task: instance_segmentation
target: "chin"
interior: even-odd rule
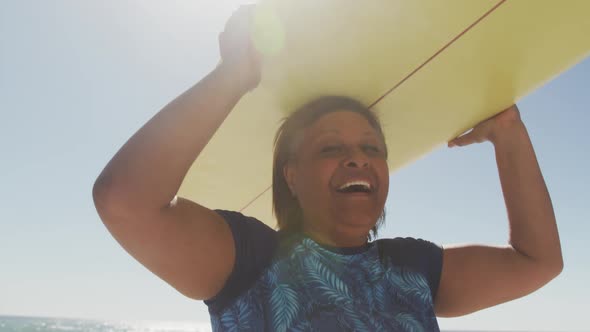
[[[367,214],[359,215],[353,215],[349,214],[336,219],[339,220],[339,225],[341,225],[346,229],[350,229],[356,232],[370,233],[369,232],[377,223],[379,216],[373,217],[368,217]]]
[[[367,241],[370,231],[373,226],[366,225],[362,225],[354,224],[356,225],[344,224],[339,224],[334,234],[339,240],[343,246],[357,246],[361,245]]]

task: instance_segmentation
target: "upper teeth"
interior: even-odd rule
[[[356,185],[360,185],[364,187],[368,190],[370,190],[371,187],[369,183],[365,181],[351,181],[353,182],[348,182],[339,187],[339,190],[343,190],[351,186]]]

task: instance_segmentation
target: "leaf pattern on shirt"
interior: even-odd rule
[[[246,301],[238,301],[234,307],[230,310],[226,311],[221,317],[219,324],[223,331],[233,331],[250,330],[250,318],[252,314],[251,306],[248,306]]]
[[[349,255],[341,255],[325,249],[306,237],[293,246],[288,253],[281,257],[276,257],[254,286],[241,295],[218,315],[212,315],[212,323],[213,331],[312,331],[334,330],[363,331],[438,331],[429,285],[424,275],[413,270],[393,265],[389,260],[382,262],[379,258],[375,247],[361,254]]]
[[[426,330],[425,329],[422,324],[418,321],[416,319],[414,316],[408,313],[400,313],[396,315],[395,314],[395,319],[398,323],[400,327],[403,331],[412,332],[423,332]]]
[[[324,265],[319,262],[319,260],[313,259],[307,259],[304,264],[305,268],[304,274],[307,276],[309,281],[315,283],[314,287],[317,289],[332,302],[339,304],[343,304],[352,302],[352,297],[346,284]]]
[[[272,291],[270,298],[271,313],[273,313],[272,318],[273,325],[276,331],[285,331],[290,328],[299,310],[299,303],[297,297],[297,293],[287,285],[278,283]]]
[[[415,272],[409,270],[390,267],[386,274],[385,274],[393,293],[397,300],[412,310],[416,310],[430,306],[432,306],[432,299],[429,286],[424,276]]]

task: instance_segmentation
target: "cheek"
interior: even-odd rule
[[[384,160],[381,164],[380,162],[377,167],[376,167],[381,185],[380,189],[386,193],[388,192],[389,184],[389,169],[387,164]]]
[[[303,166],[303,172],[300,173],[304,176],[300,180],[303,185],[301,189],[310,197],[319,197],[328,193],[330,188],[330,181],[337,163],[327,160],[319,160],[313,162],[307,163],[307,165]]]

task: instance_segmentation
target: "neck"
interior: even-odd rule
[[[358,247],[366,244],[368,240],[368,234],[365,230],[351,229],[336,229],[324,230],[319,227],[309,226],[304,223],[303,231],[305,234],[318,243],[334,247]]]

